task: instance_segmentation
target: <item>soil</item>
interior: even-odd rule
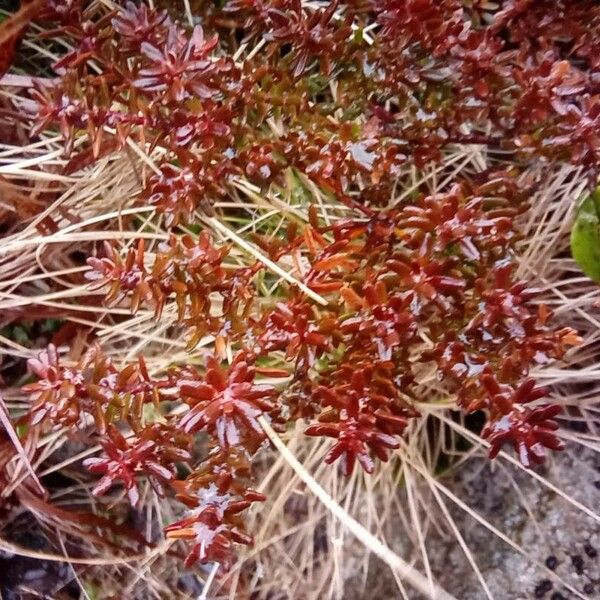
[[[0,597],[4,600],[31,600],[35,599],[62,600],[79,599],[81,591],[74,578],[73,572],[67,564],[53,561],[47,561],[14,555],[0,550]],[[40,552],[48,551],[54,553],[54,550],[39,529],[39,524],[31,514],[25,512],[6,527],[3,534],[16,544]]]

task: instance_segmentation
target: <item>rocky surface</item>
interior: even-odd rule
[[[449,490],[522,548],[532,560],[527,559],[456,506],[447,505],[475,560],[494,600],[562,600],[578,598],[600,599],[600,524],[525,472],[497,459],[493,464],[482,458],[463,463],[455,473],[443,481]],[[547,465],[537,469],[537,473],[567,492],[575,500],[600,513],[600,454],[578,447],[555,455]],[[459,600],[485,600],[487,596],[452,533],[438,534],[432,528],[426,540],[427,551],[433,573],[440,584]],[[375,598],[403,598],[388,569],[373,558],[365,586],[357,580],[350,580],[345,600],[365,600]],[[398,539],[389,541],[395,550],[407,556],[403,530],[397,528]],[[424,597],[407,590],[408,598],[420,600]],[[568,589],[569,584],[579,595]]]
[[[600,598],[600,524],[525,472],[511,467],[507,470],[487,464],[482,467],[473,460],[473,469],[463,468],[449,486],[456,495],[467,502],[496,527],[524,549],[538,565],[517,552],[491,532],[478,525],[462,511],[452,510],[457,522],[478,564],[493,597],[501,600],[546,598],[553,600],[579,597],[556,579],[561,579],[586,598]],[[536,471],[582,504],[594,510],[600,509],[600,455],[589,452],[577,453],[572,451],[556,455],[550,465]],[[485,594],[455,541],[438,545],[429,543],[430,559],[441,584],[459,599],[474,600],[485,598]]]

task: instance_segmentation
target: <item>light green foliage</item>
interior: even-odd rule
[[[583,272],[594,281],[600,282],[600,186],[593,192],[584,198],[581,204],[571,232],[571,251],[573,257]]]

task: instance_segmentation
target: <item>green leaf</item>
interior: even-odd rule
[[[41,331],[44,333],[48,333],[52,334],[57,332],[64,322],[63,320],[59,319],[51,318],[47,318],[49,319],[44,320],[41,326]]]
[[[29,430],[29,425],[30,424],[26,423],[25,424],[15,425],[15,430],[17,434],[20,439],[24,439],[26,436]]]
[[[13,330],[13,335],[12,337],[14,341],[22,345],[27,345],[30,340],[29,333],[24,327],[20,325],[16,325]]]
[[[100,591],[99,589],[95,584],[88,582],[87,582],[83,584],[86,594],[89,598],[91,600],[96,600],[101,597],[99,596]]]
[[[323,91],[329,84],[329,78],[320,74],[316,74],[311,76],[306,79],[306,83],[309,91],[311,95],[315,95]]]
[[[294,172],[293,168],[288,168],[285,173],[286,179],[286,186],[289,190],[293,206],[294,205],[299,205],[310,204],[312,197],[310,191],[305,186],[301,178],[301,176]]]
[[[574,259],[583,272],[594,281],[600,282],[600,185],[594,192],[583,199],[571,232],[571,252]]]
[[[156,407],[152,403],[148,403],[143,406],[143,422],[147,424],[159,422],[164,423],[166,422],[164,417]]]

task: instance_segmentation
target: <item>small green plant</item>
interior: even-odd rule
[[[600,188],[596,188],[596,190],[582,199],[571,232],[571,251],[573,257],[583,272],[594,281],[600,282]]]

